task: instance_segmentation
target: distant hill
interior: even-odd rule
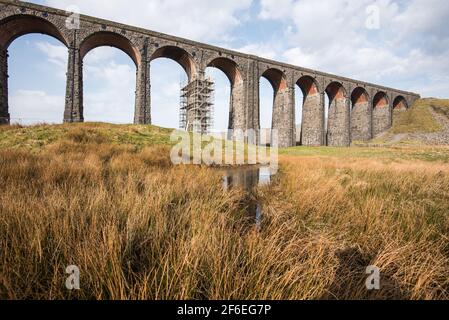
[[[393,127],[385,133],[380,135],[371,141],[371,144],[415,144],[438,145],[449,145],[449,100],[429,98],[419,100],[406,112],[395,111]]]

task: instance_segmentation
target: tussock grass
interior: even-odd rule
[[[275,229],[282,235],[284,249],[299,246],[295,266],[301,268],[298,272],[308,276],[303,279],[296,277],[289,283],[296,288],[302,287],[304,291],[296,294],[299,298],[378,299],[426,299],[449,298],[449,215],[449,170],[446,165],[417,161],[401,161],[389,164],[375,159],[354,159],[344,162],[335,158],[304,158],[300,161],[295,157],[283,157],[283,178],[272,190],[262,190],[260,196],[264,201],[265,225],[264,237],[270,238]],[[368,293],[364,288],[365,270],[367,265],[377,265],[382,271],[382,290]]]
[[[247,212],[250,197],[241,189],[223,191],[221,171],[199,166],[172,166],[168,157],[170,146],[161,144],[142,146],[138,138],[136,144],[118,143],[123,134],[112,130],[63,125],[59,136],[35,149],[13,143],[6,149],[0,149],[0,298],[7,299],[356,299],[449,299],[449,168],[442,162],[402,158],[393,161],[382,158],[341,157],[331,155],[302,157],[287,155],[281,156],[281,172],[271,186],[257,188],[253,196],[261,204],[264,215],[260,230],[252,224]],[[72,292],[65,289],[65,267],[76,264],[81,270],[81,290]],[[365,269],[370,264],[381,268],[381,290],[368,292],[365,287]],[[125,129],[133,139],[142,132]],[[18,134],[27,134],[16,128]]]

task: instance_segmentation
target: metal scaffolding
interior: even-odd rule
[[[214,98],[215,86],[213,81],[209,77],[205,78],[203,74],[199,78],[192,81],[186,85],[181,85],[180,106],[180,129],[205,134],[209,134],[213,128],[214,112]]]

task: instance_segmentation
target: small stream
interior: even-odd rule
[[[234,188],[243,188],[247,193],[248,204],[247,208],[247,212],[251,219],[254,219],[257,229],[260,229],[263,215],[261,204],[256,199],[254,195],[254,189],[259,186],[267,186],[272,182],[277,173],[270,166],[249,166],[245,167],[224,169],[223,188],[227,190]]]

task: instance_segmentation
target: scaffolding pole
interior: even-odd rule
[[[203,134],[209,134],[213,128],[214,112],[214,100],[215,86],[213,81],[209,77],[205,79],[204,75],[200,75],[200,77],[183,86],[181,84],[180,105],[180,129]]]

